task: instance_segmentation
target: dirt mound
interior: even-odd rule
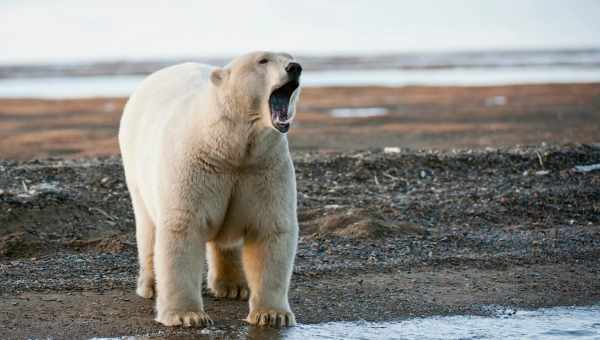
[[[25,257],[30,256],[38,252],[41,246],[41,244],[30,238],[26,233],[22,232],[15,232],[0,237],[0,258],[5,257]]]
[[[61,160],[33,161],[19,163],[8,161],[0,161],[0,259],[7,258],[11,259],[18,258],[37,257],[62,251],[77,251],[113,253],[128,250],[135,239],[132,212],[124,182],[120,160],[104,159],[100,161],[91,159],[73,162]]]
[[[87,240],[74,240],[66,243],[67,246],[79,251],[85,250],[92,251],[107,253],[116,253],[124,251],[130,249],[134,249],[135,245],[130,241],[128,241],[124,235],[114,237],[102,238]]]
[[[371,212],[366,209],[350,209],[346,211],[339,210],[331,211],[325,211],[319,214],[315,211],[309,212],[300,216],[301,221],[304,220],[301,226],[301,233],[304,235],[332,235],[351,238],[382,238],[394,235],[423,235],[426,230],[422,227],[412,223],[397,221],[391,221],[384,216],[375,212]]]
[[[43,240],[28,232],[15,232],[0,237],[0,259],[5,258],[22,258],[33,257],[62,249],[68,249],[78,252],[82,251],[104,253],[117,253],[135,249],[135,244],[125,235],[120,235],[113,237],[98,238],[88,240],[84,239],[68,240]]]

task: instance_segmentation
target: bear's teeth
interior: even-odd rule
[[[277,122],[283,124],[287,124],[291,122],[292,121],[292,117],[288,117],[287,114],[283,114],[285,115],[279,115],[277,119]],[[280,120],[282,116],[286,118],[284,120]]]

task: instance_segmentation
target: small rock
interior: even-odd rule
[[[384,147],[384,153],[387,154],[396,154],[401,152],[401,149],[398,147]]]
[[[427,169],[422,169],[424,170],[420,170],[419,174],[420,178],[432,177],[433,176],[433,172],[431,170]]]
[[[600,170],[600,163],[596,163],[598,164],[584,165],[578,165],[574,167],[574,168],[576,172],[585,173],[597,170]]]

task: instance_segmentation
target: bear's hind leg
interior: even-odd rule
[[[136,227],[136,239],[138,252],[139,270],[136,293],[143,298],[152,298],[155,294],[155,281],[153,260],[154,254],[155,226],[150,217],[139,193],[138,189],[134,186],[130,186],[131,195]]]
[[[207,251],[209,268],[207,281],[209,290],[218,298],[225,298],[240,299],[244,300],[248,299],[249,292],[244,275],[241,257],[241,247],[222,248],[217,244],[213,242],[209,242],[207,246]]]

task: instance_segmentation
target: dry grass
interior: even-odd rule
[[[549,85],[478,87],[380,87],[306,88],[303,92],[296,124],[289,135],[293,149],[314,150],[343,150],[390,146],[421,148],[481,147],[548,142],[571,142],[590,143],[597,142],[600,129],[600,84],[581,84],[577,85]],[[124,98],[93,98],[68,100],[0,99],[0,157],[4,159],[26,159],[52,156],[69,157],[108,155],[118,154],[116,136]],[[364,118],[333,118],[328,111],[340,107],[386,107],[388,114],[384,116]],[[507,101],[504,105],[489,105],[490,98],[501,96]]]

